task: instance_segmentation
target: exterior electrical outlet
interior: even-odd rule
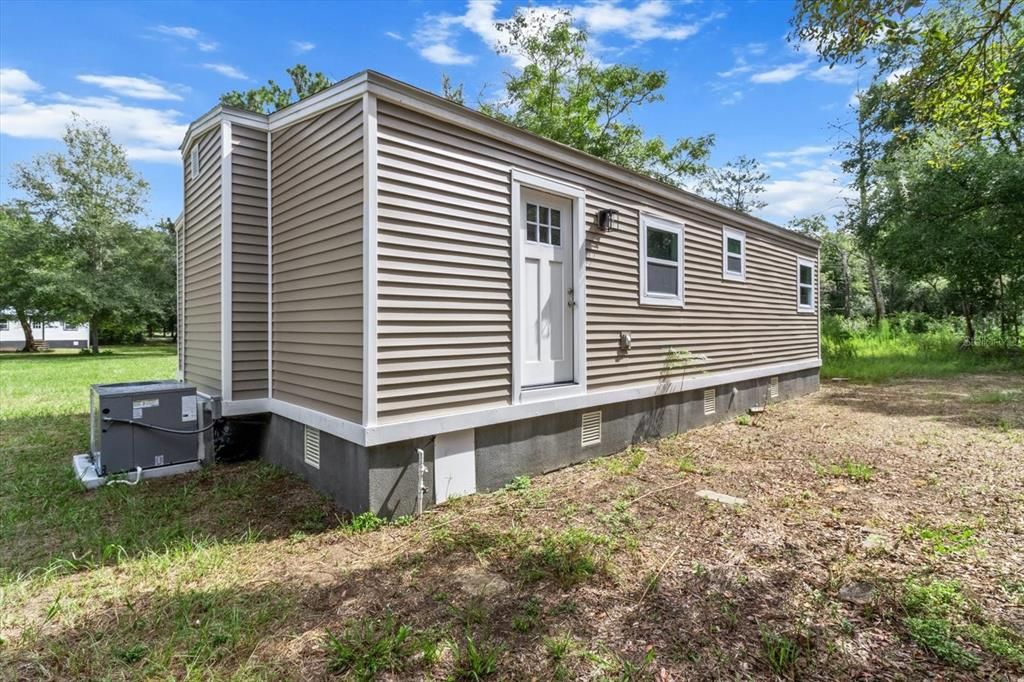
[[[91,425],[90,453],[96,474],[104,476],[198,462],[200,416],[195,387],[189,384],[170,382],[140,382],[92,386],[90,399]]]

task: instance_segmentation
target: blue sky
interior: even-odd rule
[[[4,2],[0,7],[0,199],[15,196],[8,184],[11,164],[59,147],[59,136],[72,111],[109,126],[151,188],[148,221],[177,216],[181,205],[181,165],[177,149],[188,123],[215,105],[222,91],[254,87],[269,78],[286,81],[285,68],[301,61],[337,80],[368,67],[435,92],[443,73],[464,84],[469,97],[496,92],[503,71],[516,69],[515,57],[495,55],[494,21],[509,17],[519,3],[490,0],[421,2],[325,3]],[[762,216],[777,222],[818,211],[831,213],[840,208],[842,191],[831,151],[837,136],[830,124],[852,118],[848,108],[860,75],[851,68],[827,69],[808,51],[785,43],[791,7],[789,2],[695,2],[583,0],[578,4],[532,3],[535,12],[563,6],[591,33],[594,55],[603,61],[629,63],[666,70],[670,78],[664,102],[644,107],[635,118],[651,133],[670,137],[716,133],[715,165],[742,154],[759,158],[771,175]]]

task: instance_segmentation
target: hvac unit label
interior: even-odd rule
[[[187,395],[181,397],[181,421],[186,422],[195,421],[197,418],[197,396],[193,395]]]
[[[147,408],[159,406],[159,399],[147,399],[143,400],[134,400],[132,404],[133,410],[132,419],[139,419],[143,417],[143,410]]]

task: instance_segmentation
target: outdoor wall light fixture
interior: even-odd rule
[[[611,231],[616,225],[616,218],[619,212],[614,209],[603,209],[598,212],[598,226],[603,231]]]

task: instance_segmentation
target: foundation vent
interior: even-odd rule
[[[774,399],[779,398],[779,380],[778,376],[774,376],[770,378],[769,389],[769,398]]]
[[[584,447],[601,443],[602,425],[602,411],[595,411],[582,414],[581,435],[581,446]]]
[[[716,410],[716,392],[714,388],[709,388],[704,390],[703,401],[703,406],[704,414],[707,415],[715,414]]]
[[[320,469],[320,430],[305,425],[304,430],[304,462],[308,465],[316,469]]]

